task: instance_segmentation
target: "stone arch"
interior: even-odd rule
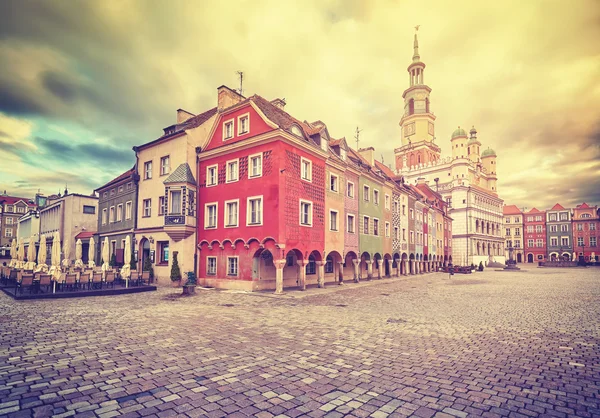
[[[343,273],[345,278],[352,278],[356,281],[358,281],[358,277],[357,270],[358,270],[355,266],[354,261],[359,259],[357,255],[354,251],[350,251],[345,254],[344,260]]]
[[[360,257],[359,272],[360,278],[364,278],[365,277],[369,279],[371,279],[372,273],[370,275],[369,271],[370,267],[372,270],[372,266],[373,260],[370,253],[366,252],[362,252]]]
[[[338,282],[341,276],[343,278],[343,264],[342,266],[343,259],[341,255],[338,251],[332,251],[327,254],[325,259],[324,270],[324,282]]]
[[[389,253],[385,253],[383,257],[382,274],[383,276],[387,277],[391,277],[392,273],[392,257]]]
[[[276,268],[274,263],[276,255],[271,250],[264,248],[258,248],[255,252],[253,258],[252,280],[269,281],[273,281],[272,285],[268,288],[275,288]]]
[[[299,261],[300,263],[304,261],[302,252],[296,248],[288,250],[285,257],[285,264],[283,270],[283,275],[284,287],[290,287],[301,286],[300,280],[301,278]]]

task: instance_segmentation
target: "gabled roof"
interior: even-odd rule
[[[254,95],[249,98],[263,113],[269,120],[284,130],[289,131],[293,125],[299,126],[311,143],[315,144],[310,137],[320,132],[321,128],[315,129],[295,118],[288,113],[273,104],[259,95]]]
[[[21,201],[27,205],[33,207],[35,206],[35,203],[31,200],[33,199],[19,197],[11,196],[0,196],[0,203],[8,204],[9,205],[13,205]]]
[[[515,205],[505,205],[503,208],[503,214],[506,215],[518,214],[522,214],[521,210]]]
[[[98,191],[117,183],[131,176],[135,173],[135,168],[133,167],[107,183],[100,187],[94,190]]]
[[[565,210],[565,208],[561,205],[558,203],[554,205],[550,210]]]
[[[417,184],[417,188],[424,194],[429,198],[434,200],[438,200],[442,202],[444,201],[443,197],[438,193],[432,189],[429,185],[425,184],[421,183],[423,184]]]
[[[192,173],[191,169],[187,163],[183,163],[178,166],[176,170],[167,177],[163,182],[163,184],[182,183],[186,183],[190,184],[195,185],[197,184]]]
[[[587,209],[591,207],[586,203],[585,202],[581,204],[576,206],[576,208],[581,209]]]
[[[382,163],[376,160],[375,161],[375,167],[378,169],[385,175],[391,179],[394,179],[396,175],[395,174],[389,167]]]
[[[535,213],[543,213],[545,212],[541,211],[534,207],[535,208],[533,208],[528,212],[526,212],[530,214]]]

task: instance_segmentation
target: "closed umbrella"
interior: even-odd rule
[[[22,237],[19,241],[18,252],[17,256],[18,262],[18,268],[23,268],[25,256],[24,245],[24,241]]]
[[[38,253],[37,262],[37,267],[36,271],[40,272],[40,271],[45,273],[47,271],[47,267],[46,263],[47,253],[46,236],[42,235],[40,239],[39,249]]]
[[[94,268],[95,266],[95,242],[93,237],[90,238],[88,253],[88,264],[89,268]]]
[[[103,273],[110,269],[109,260],[110,262],[109,248],[109,244],[108,237],[105,237],[105,239],[102,246],[102,262],[103,260],[102,269]]]
[[[28,270],[34,270],[36,265],[35,258],[35,240],[33,236],[29,238],[29,242],[28,253],[27,258],[28,260],[26,268]]]
[[[61,263],[64,268],[67,269],[70,267],[70,242],[68,238],[65,238],[65,239],[63,243],[63,259],[62,263]]]
[[[17,240],[18,239],[14,238],[11,243],[10,256],[11,256],[10,267],[15,267],[17,259]]]
[[[128,287],[128,280],[131,274],[130,266],[131,258],[131,238],[128,234],[125,241],[124,256],[124,264],[121,270],[121,277],[126,279],[126,287]]]
[[[56,283],[60,278],[61,273],[60,268],[61,257],[60,238],[58,231],[56,231],[53,238],[52,248],[51,261],[52,266],[51,267],[50,274],[52,274],[54,282],[53,292],[55,292]]]
[[[82,243],[80,239],[79,238],[76,242],[75,257],[75,267],[79,268],[83,268],[82,255]]]

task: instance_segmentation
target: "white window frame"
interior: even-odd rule
[[[222,133],[223,141],[225,141],[231,139],[235,137],[235,121],[234,119],[230,119],[223,122],[223,128],[222,126],[223,131]],[[231,126],[231,135],[229,136],[226,135],[227,131],[226,127],[230,124]]]
[[[339,187],[340,179],[338,175],[331,173],[330,172],[329,179],[329,190],[330,192],[339,193]],[[335,179],[334,185],[335,187],[336,188],[332,189],[332,181]]]
[[[348,181],[347,180],[346,195],[347,197],[353,199],[355,196],[355,186],[354,182]],[[350,195],[349,191],[349,187],[351,184],[351,188],[350,189],[352,193]]]
[[[210,202],[205,204],[204,209],[204,228],[205,230],[210,229],[217,229],[218,227],[218,202]],[[215,206],[215,222],[214,226],[209,226],[209,207],[212,207],[210,206]]]
[[[144,180],[152,179],[152,173],[153,169],[152,164],[152,160],[151,160],[144,162]]]
[[[207,166],[206,169],[206,187],[213,187],[217,185],[218,185],[218,164],[212,164],[214,165]],[[210,174],[211,169],[214,169],[215,174],[214,178],[215,182],[213,183],[209,183],[210,176],[209,172]]]
[[[117,205],[116,214],[116,222],[120,222],[123,221],[123,204],[119,204]]]
[[[127,201],[125,205],[125,220],[130,220],[132,217],[132,201]]]
[[[142,206],[143,204],[143,217],[151,217],[151,209],[152,205],[151,198],[149,199],[143,199]],[[147,202],[149,203],[147,209],[145,204]],[[147,210],[148,209],[148,213],[146,216],[146,208]]]
[[[249,179],[262,177],[263,173],[263,155],[262,153],[259,153],[255,154],[249,155],[248,160],[248,177]],[[253,159],[257,158],[258,157],[260,164],[260,170],[258,174],[254,175],[252,174],[253,170]]]
[[[379,218],[375,218],[374,216],[373,221],[373,236],[382,236],[379,234],[380,230]],[[377,230],[376,232],[375,225],[377,225]]]
[[[103,208],[102,211],[102,217],[101,219],[102,225],[106,225],[108,220],[108,212],[107,208]]]
[[[301,179],[308,182],[312,182],[312,161],[303,157],[301,157],[301,165],[300,167],[301,171],[300,175]],[[304,169],[305,163],[308,163],[309,168],[307,177],[304,177]]]
[[[377,189],[373,189],[373,202],[375,205],[379,205],[379,190]]]
[[[370,216],[363,215],[363,220],[361,230],[363,235],[369,235],[371,222]],[[364,223],[366,218],[367,222],[367,230],[365,233]]]
[[[387,222],[386,220],[385,225],[385,237],[390,237],[390,232],[391,234],[390,227],[390,222]]]
[[[227,276],[232,277],[238,277],[239,275],[239,256],[227,256]],[[235,274],[230,273],[230,268],[229,270],[230,265],[229,263],[231,259],[235,259],[236,261],[236,270]]]
[[[162,176],[166,175],[170,173],[170,155],[167,155],[160,158],[160,175]],[[167,164],[165,165],[163,164],[166,160]],[[165,169],[166,166],[166,171]]]
[[[313,211],[314,209],[313,202],[311,201],[300,199],[299,202],[299,222],[300,226],[308,227],[312,227],[313,221]],[[309,222],[305,224],[302,221],[303,214],[302,209],[302,204],[306,204],[310,205],[309,220]]]
[[[263,195],[259,195],[261,196],[252,196],[247,198],[247,209],[246,213],[247,215],[246,222],[246,226],[262,226],[263,224],[264,208],[264,202]],[[261,208],[260,209],[260,221],[257,223],[251,223],[251,201],[254,201],[259,199]]]
[[[389,194],[385,194],[384,197],[384,206],[386,210],[391,210],[390,201],[390,196]]]
[[[109,223],[114,223],[115,221],[115,206],[110,206],[109,209]]]
[[[239,181],[239,157],[238,159],[228,160],[226,163],[226,183],[231,183]],[[230,166],[231,162],[236,164],[236,178],[234,179],[230,179]]]
[[[329,215],[329,231],[335,232],[339,232],[339,211],[331,209],[330,208]],[[331,229],[332,219],[331,220],[333,212],[334,214],[335,212],[335,229]]]
[[[365,202],[369,202],[370,200],[370,186],[366,185],[363,185],[363,199]]]
[[[250,114],[249,112],[238,116],[237,120],[238,124],[238,136],[245,135],[249,133],[250,131]],[[242,127],[241,123],[244,118],[248,119],[247,120],[247,127],[246,131],[242,131]]]
[[[217,262],[217,257],[213,256],[207,256],[206,259],[206,275],[209,276],[216,276],[217,274],[218,263]],[[214,272],[211,272],[209,269],[210,264],[209,260],[214,260]]]
[[[159,196],[158,199],[158,216],[162,216],[166,214],[167,209],[165,203],[165,197],[163,196]]]
[[[354,214],[347,214],[347,232],[353,234],[354,234],[356,230],[356,226],[355,224],[356,218]],[[352,230],[350,230],[350,225],[352,225]],[[351,223],[350,221],[351,218]]]
[[[230,200],[224,201],[224,227],[227,228],[237,228],[239,225],[239,216],[240,208],[239,199],[234,199]],[[237,211],[235,219],[235,224],[228,224],[228,222],[230,218],[228,211],[230,204],[233,204],[234,202],[237,206]]]
[[[5,224],[8,225],[13,225],[13,218],[11,217],[7,217],[6,220]]]

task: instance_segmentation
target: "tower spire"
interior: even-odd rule
[[[416,25],[415,28],[414,43],[414,47],[413,62],[418,62],[420,61],[420,57],[418,49],[418,40],[417,33],[419,29],[420,25]]]

